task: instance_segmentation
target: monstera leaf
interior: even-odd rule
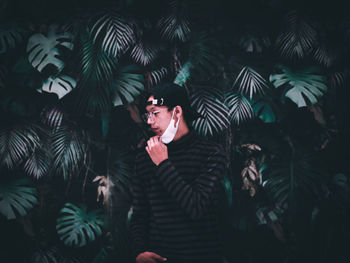
[[[174,81],[174,83],[179,85],[182,86],[185,84],[190,77],[191,74],[190,73],[192,67],[192,63],[188,61],[182,66],[176,77]]]
[[[251,100],[255,94],[264,94],[264,89],[268,89],[268,85],[266,81],[260,74],[250,67],[247,66],[242,68],[235,81],[233,85],[233,86],[238,85],[238,91],[244,95],[248,95]]]
[[[28,210],[32,209],[36,205],[38,200],[36,196],[37,192],[35,188],[29,186],[31,182],[27,179],[20,179],[13,182],[6,184],[0,184],[0,213],[7,217],[7,219],[15,219],[19,216],[23,216],[27,214]]]
[[[227,106],[229,110],[230,121],[233,122],[238,125],[242,122],[249,119],[253,117],[253,112],[251,106],[249,102],[243,95],[231,92],[226,94],[225,103]]]
[[[51,77],[50,77],[43,83],[42,90],[50,93],[54,93],[57,94],[59,99],[60,99],[70,92],[74,89],[76,85],[76,81],[72,78],[66,75],[61,75],[55,78]]]
[[[113,102],[114,106],[122,105],[125,103],[130,103],[134,101],[135,97],[139,95],[144,89],[143,81],[143,77],[141,74],[135,73],[137,68],[131,65],[132,66],[127,66],[123,67],[119,70],[117,74],[116,79],[112,84]]]
[[[314,105],[318,100],[327,90],[327,86],[325,85],[326,79],[324,76],[317,74],[317,70],[314,68],[308,68],[302,71],[292,71],[286,67],[282,66],[279,67],[283,73],[270,75],[270,80],[276,88],[287,86],[284,91],[284,95],[290,99],[300,107],[303,107],[307,105],[306,98],[310,104]]]
[[[40,139],[38,134],[34,126],[30,125],[18,125],[13,127],[7,128],[0,130],[0,162],[9,168],[12,168],[19,164],[34,150],[40,145]]]
[[[204,135],[214,135],[214,133],[219,132],[223,130],[228,127],[229,123],[228,116],[228,110],[225,104],[221,100],[219,95],[205,90],[200,90],[193,94],[192,99],[192,105],[197,111],[201,116],[193,122],[193,127],[200,133]]]
[[[73,50],[73,45],[72,41],[73,37],[70,33],[66,32],[62,33],[57,32],[57,26],[50,26],[48,30],[47,37],[40,33],[32,35],[29,39],[27,45],[28,59],[31,64],[35,68],[41,73],[45,67],[50,64],[56,66],[59,73],[64,67],[64,62],[59,58],[60,54],[58,47],[64,47]]]
[[[71,203],[66,203],[64,207],[61,209],[59,218],[57,219],[56,228],[59,237],[67,246],[80,247],[84,246],[97,238],[102,235],[103,219],[103,210],[96,210],[87,212],[87,208],[85,205],[77,206]]]
[[[134,43],[135,39],[135,35],[132,28],[130,23],[120,14],[113,10],[109,10],[102,15],[94,24],[91,31],[93,36],[94,44],[98,39],[102,38],[102,48],[106,53],[115,57],[121,52],[124,52],[130,45]]]
[[[277,47],[281,55],[287,58],[291,59],[296,58],[300,59],[304,57],[311,52],[314,47],[317,43],[317,32],[310,24],[303,20],[297,12],[293,11],[288,13],[286,17],[286,28],[280,35],[277,39]]]
[[[255,116],[259,117],[263,122],[268,123],[272,123],[276,121],[276,116],[270,104],[263,100],[259,100],[255,101],[253,99],[250,103]]]
[[[188,39],[190,32],[189,21],[185,10],[185,2],[180,3],[177,1],[172,0],[169,4],[170,6],[170,13],[160,19],[157,26],[160,30],[161,35],[164,39],[172,41],[178,40],[184,43]]]
[[[16,45],[20,44],[24,39],[26,33],[25,30],[16,25],[1,25],[0,28],[0,54],[5,53],[8,49],[16,47]]]

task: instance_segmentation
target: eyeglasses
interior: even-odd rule
[[[157,111],[148,112],[143,114],[142,117],[142,118],[146,123],[148,120],[149,119],[153,122],[155,119],[158,113],[162,111],[161,110],[157,110]]]

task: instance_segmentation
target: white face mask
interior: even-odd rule
[[[174,125],[175,121],[174,117],[175,109],[173,111],[171,120],[167,128],[164,132],[162,136],[161,137],[162,142],[165,144],[167,144],[171,142],[174,138],[177,132],[179,124],[180,118],[178,120],[176,124],[177,125]]]

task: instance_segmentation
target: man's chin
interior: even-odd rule
[[[157,129],[152,129],[152,131],[155,135],[160,136],[161,136],[163,132],[161,130]]]

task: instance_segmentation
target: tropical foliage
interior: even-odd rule
[[[318,1],[287,1],[286,5],[274,0],[224,1],[167,0],[95,1],[5,1],[0,4],[0,220],[3,253],[0,260],[4,262],[117,262],[134,262],[128,223],[132,213],[130,184],[135,156],[151,133],[140,117],[145,93],[159,83],[174,82],[186,88],[193,107],[200,116],[191,125],[199,135],[223,145],[227,155],[227,171],[223,180],[224,196],[220,202],[226,262],[347,262],[346,242],[350,237],[349,221],[350,185],[347,155],[338,152],[349,147],[349,100],[350,21],[343,5],[324,5]]]
[[[0,204],[0,212],[8,218],[6,219],[14,219],[19,216],[23,216],[27,214],[29,210],[33,208],[37,204],[36,189],[32,187],[26,186],[31,183],[26,179],[20,179],[22,180],[17,180],[6,185],[1,185],[0,198],[1,199]]]
[[[57,232],[60,238],[66,245],[71,246],[78,246],[80,247],[86,245],[88,242],[93,241],[102,234],[102,230],[103,220],[101,213],[103,211],[95,211],[87,212],[86,206],[78,207],[75,205],[67,202],[60,212],[60,216],[57,220],[57,224],[56,226]]]

